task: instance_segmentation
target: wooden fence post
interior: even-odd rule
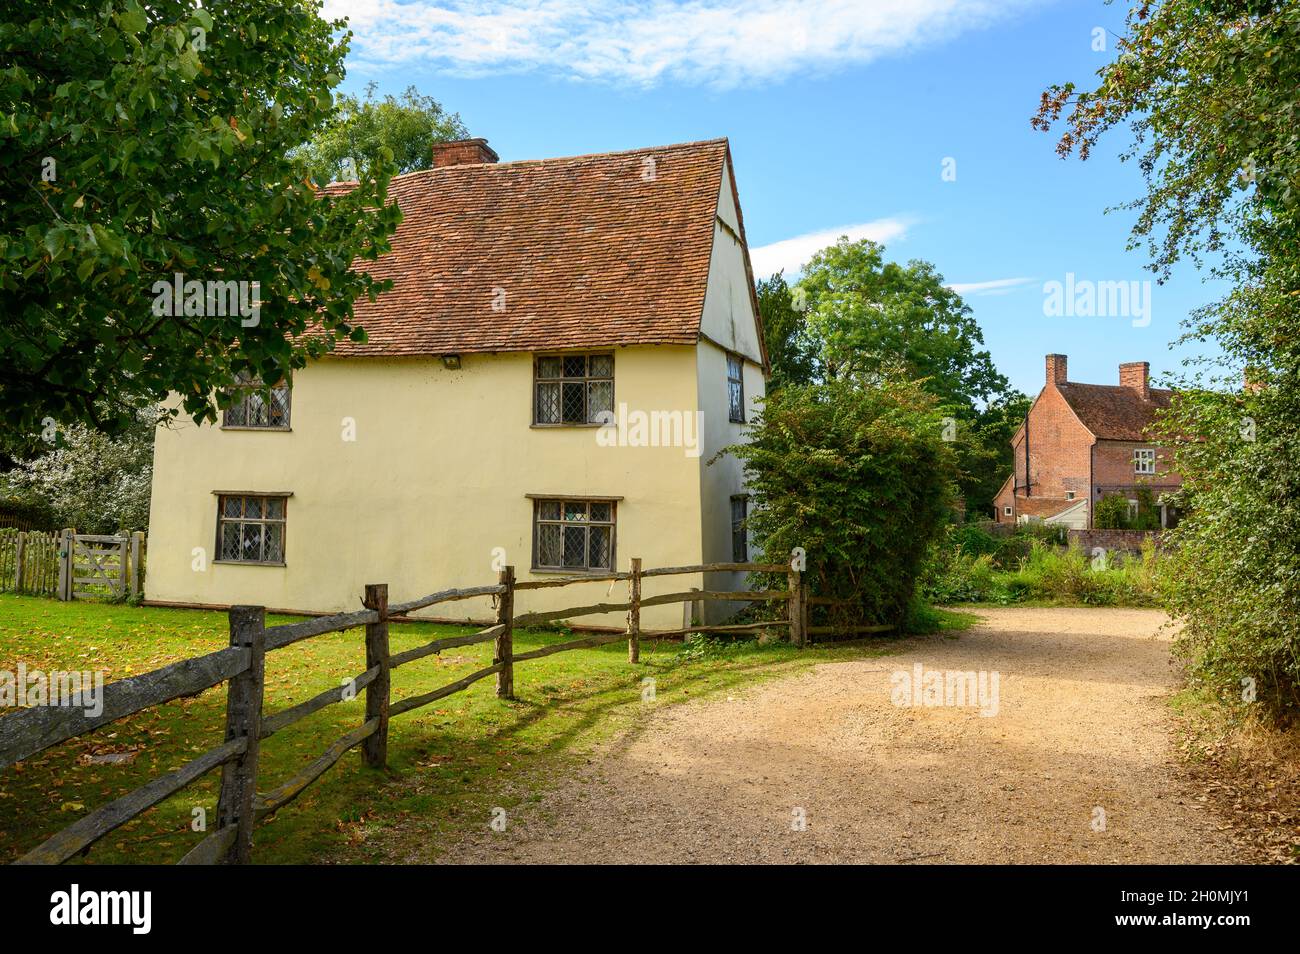
[[[137,597],[142,596],[142,584],[143,576],[141,571],[142,567],[143,541],[144,536],[143,531],[135,531],[131,534],[130,551],[130,596]]]
[[[498,583],[505,587],[505,592],[498,595],[497,624],[504,627],[502,631],[495,639],[494,665],[499,664],[503,665],[496,675],[496,694],[498,698],[514,699],[513,674],[513,608],[515,573],[513,566],[507,566],[499,571]]]
[[[788,605],[791,639],[793,645],[801,647],[805,645],[807,635],[805,627],[806,617],[804,610],[804,602],[805,592],[803,587],[802,572],[790,568],[788,576],[789,596]]]
[[[58,539],[58,547],[59,567],[57,600],[68,601],[72,599],[73,584],[74,542],[74,528],[64,528],[60,533]]]
[[[377,730],[361,743],[364,763],[373,768],[384,768],[386,764],[390,695],[390,684],[388,616],[388,584],[368,584],[365,588],[364,606],[379,613],[379,620],[365,626],[366,652],[366,670],[378,666],[380,673],[366,688],[366,703],[365,722],[378,717],[379,723]]]
[[[639,646],[641,595],[641,582],[642,562],[641,558],[632,558],[630,566],[629,587],[628,638],[628,661],[632,664],[639,664]]]
[[[245,738],[247,747],[239,758],[223,765],[217,812],[218,829],[237,824],[236,837],[222,860],[224,864],[246,864],[250,859],[254,821],[254,800],[258,771],[259,743],[264,688],[265,608],[260,606],[236,605],[229,609],[230,646],[250,649],[249,667],[228,681],[227,692],[225,741]]]
[[[16,533],[15,544],[15,567],[14,592],[23,592],[26,541],[26,533],[20,530]]]

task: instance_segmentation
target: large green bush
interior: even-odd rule
[[[949,518],[956,470],[950,446],[942,440],[942,423],[935,399],[912,382],[884,382],[872,386],[842,379],[809,386],[789,386],[768,398],[745,443],[727,449],[743,460],[754,506],[747,525],[766,562],[787,563],[794,548],[804,548],[807,562],[806,574],[811,594],[846,601],[846,607],[813,607],[813,625],[904,624],[928,549]]]

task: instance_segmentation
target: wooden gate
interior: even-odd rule
[[[62,558],[59,577],[58,598],[64,600],[83,598],[123,599],[129,593],[137,597],[141,592],[143,533],[136,533],[129,536],[85,534],[63,531],[60,552]]]

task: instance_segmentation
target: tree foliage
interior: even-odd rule
[[[353,301],[384,289],[352,263],[384,252],[401,212],[385,200],[390,167],[377,168],[347,196],[319,197],[293,153],[336,116],[332,90],[341,81],[349,34],[319,16],[320,0],[228,0],[209,11],[185,0],[71,0],[8,0],[0,13],[0,322],[0,395],[7,412],[4,426],[29,433],[45,418],[111,428],[129,427],[137,409],[179,391],[187,413],[212,420],[211,393],[243,371],[274,381],[344,338],[365,337],[352,323]],[[191,282],[259,282],[257,317],[213,315],[210,304],[159,314],[156,284],[178,275]]]
[[[1234,287],[1227,297],[1194,313],[1184,338],[1217,343],[1219,351],[1184,379],[1163,428],[1185,483],[1175,500],[1184,516],[1173,534],[1166,596],[1183,625],[1180,647],[1193,663],[1193,673],[1232,699],[1259,700],[1284,717],[1300,707],[1300,136],[1300,4],[1262,0],[1168,0],[1133,9],[1115,61],[1101,69],[1097,88],[1078,93],[1070,83],[1046,90],[1034,123],[1044,129],[1064,121],[1058,152],[1086,156],[1105,133],[1123,125],[1135,135],[1126,157],[1137,158],[1148,188],[1131,206],[1139,210],[1131,244],[1148,247],[1154,269],[1165,275],[1182,258],[1210,265]],[[1253,387],[1241,388],[1242,370],[1249,372]]]
[[[799,307],[805,299],[801,296],[797,302],[793,291],[785,280],[783,271],[756,282],[756,289],[771,372],[768,387],[769,392],[778,390],[789,384],[807,384],[812,382],[817,373],[817,344],[810,336],[804,314],[806,307]]]
[[[845,238],[815,254],[804,267],[802,279],[791,288],[780,273],[756,285],[772,369],[771,389],[837,378],[872,384],[886,378],[921,379],[925,390],[936,397],[950,423],[942,432],[956,451],[961,495],[970,513],[990,514],[994,497],[1011,468],[1010,438],[1028,410],[1029,399],[1013,389],[995,367],[970,309],[930,263],[914,260],[905,265],[885,260],[883,246],[868,240],[853,242]]]
[[[391,161],[399,173],[431,168],[432,143],[465,139],[469,135],[457,114],[448,114],[432,96],[421,95],[414,86],[409,87],[398,97],[388,94],[377,100],[376,83],[367,85],[365,99],[342,93],[337,99],[336,117],[302,149],[301,155],[314,179],[322,184],[338,180],[351,180],[373,169],[382,169]]]
[[[1007,393],[1008,385],[983,347],[983,333],[959,294],[947,286],[932,264],[916,259],[904,265],[884,259],[884,247],[869,240],[852,242],[842,237],[836,244],[818,251],[806,265],[798,287],[807,297],[808,323],[819,345],[821,365],[826,376],[876,380],[901,368],[908,378],[926,380],[926,389],[948,407],[971,407]]]
[[[145,409],[130,426],[114,437],[80,423],[71,424],[44,453],[18,461],[0,480],[18,500],[37,501],[51,509],[57,526],[75,528],[82,533],[114,533],[120,530],[146,529],[148,525],[152,474],[154,425],[159,415],[154,409]]]
[[[727,449],[743,461],[754,505],[747,525],[766,562],[787,563],[794,547],[805,548],[810,593],[847,601],[849,606],[833,611],[818,607],[813,621],[846,624],[902,623],[929,547],[949,517],[955,469],[951,449],[941,438],[937,400],[912,382],[885,381],[868,387],[839,378],[812,385],[790,385],[769,396],[748,435],[750,441]]]

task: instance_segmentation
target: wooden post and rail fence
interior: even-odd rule
[[[364,764],[378,769],[386,764],[389,720],[468,688],[479,680],[495,675],[497,697],[514,699],[514,666],[561,652],[627,640],[629,663],[638,663],[641,637],[664,638],[697,632],[740,633],[788,627],[792,644],[803,647],[820,627],[808,627],[809,605],[836,602],[808,597],[802,574],[783,565],[736,563],[642,569],[640,558],[632,560],[629,572],[516,582],[513,567],[501,569],[496,585],[444,590],[402,603],[390,603],[387,584],[366,585],[363,609],[267,628],[264,606],[233,606],[229,611],[229,647],[104,685],[100,714],[92,716],[76,705],[26,708],[0,718],[0,772],[50,747],[146,709],[227,683],[224,742],[180,767],[96,809],[19,858],[17,864],[59,864],[88,851],[95,842],[215,769],[221,770],[216,827],[179,860],[183,864],[248,863],[256,827],[294,799],[353,748],[360,745]],[[311,637],[364,626],[366,669],[347,682],[288,708],[265,714],[265,655]],[[294,776],[269,791],[257,791],[260,742],[327,706],[352,698],[365,690],[365,719]],[[473,634],[442,637],[393,655],[389,648],[389,622],[438,603],[488,596],[496,601],[496,623]],[[703,601],[787,601],[788,611],[783,618],[754,623],[686,626],[677,630],[642,632],[640,623],[642,607]],[[391,697],[391,672],[408,663],[449,649],[493,642],[492,664],[446,685],[395,701]],[[714,572],[789,573],[787,590],[689,591],[643,596],[641,584],[645,578]],[[514,615],[514,596],[520,591],[605,581],[627,581],[628,600]],[[513,649],[515,627],[542,626],[572,617],[627,611],[626,631],[592,635],[519,653]],[[892,627],[854,627],[857,632],[880,632]]]

